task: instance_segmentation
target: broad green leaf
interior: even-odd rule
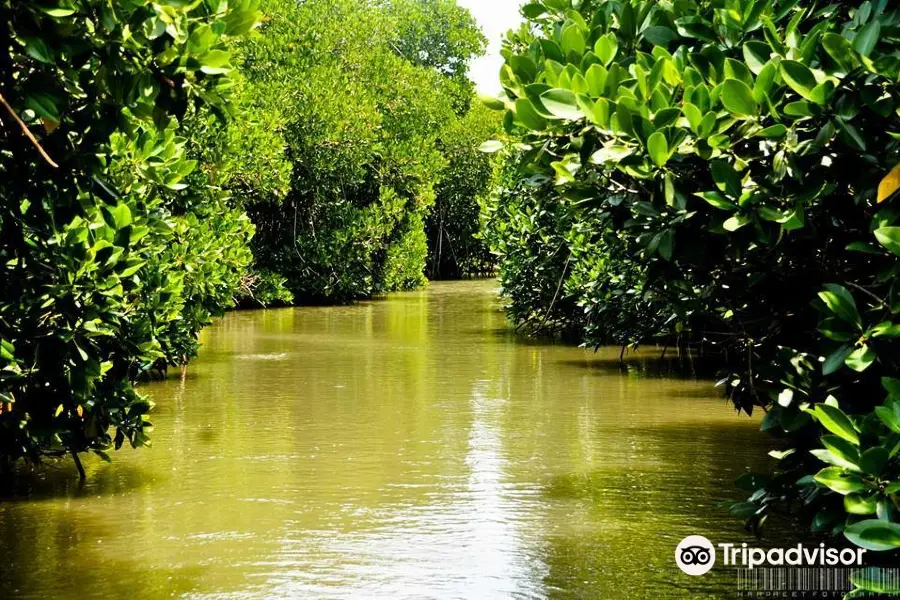
[[[665,135],[661,132],[657,131],[649,137],[647,144],[648,153],[657,166],[662,167],[669,161],[669,153],[668,144]]]
[[[586,41],[580,27],[573,23],[564,28],[561,37],[561,47],[566,54],[572,52],[578,55],[583,55],[586,48]]]
[[[767,43],[759,41],[751,41],[744,44],[743,49],[743,53],[744,61],[754,75],[759,75],[765,66],[770,60],[772,52],[771,48]]]
[[[825,284],[825,290],[819,293],[819,298],[823,301],[830,311],[840,318],[847,322],[860,326],[862,322],[857,307],[856,302],[852,295],[845,287],[835,284]]]
[[[695,195],[701,198],[714,207],[721,210],[727,210],[732,211],[737,209],[736,205],[729,201],[718,191],[710,191],[706,192],[695,193]]]
[[[604,90],[608,74],[608,72],[604,67],[599,64],[594,64],[589,67],[585,76],[591,95],[595,97],[599,97],[604,95]]]
[[[815,481],[837,493],[843,495],[865,491],[867,487],[860,476],[832,466],[822,470],[813,477]]]
[[[721,95],[721,100],[725,108],[734,115],[740,118],[752,117],[756,115],[758,110],[757,104],[753,97],[751,89],[743,82],[736,79],[727,79],[723,85]]]
[[[479,146],[479,151],[485,153],[495,153],[501,150],[504,146],[503,142],[495,140],[491,140],[483,143]]]
[[[566,120],[578,120],[585,116],[579,108],[575,95],[572,91],[558,88],[554,88],[542,94],[541,99],[543,104],[555,118]]]
[[[735,232],[750,223],[750,218],[743,215],[737,214],[726,220],[723,224],[723,228],[727,231],[731,232]]]
[[[699,130],[700,124],[703,116],[699,108],[690,103],[685,103],[682,109],[682,111],[689,123],[692,129],[696,134]]]
[[[740,177],[732,165],[723,160],[715,160],[710,163],[713,178],[719,190],[734,198],[740,197],[742,193],[742,183]]]
[[[516,100],[514,104],[515,110],[515,117],[517,121],[527,128],[534,131],[541,131],[547,127],[547,122],[535,109],[531,101],[525,98],[521,98]]]
[[[112,213],[117,229],[121,229],[131,224],[132,222],[132,214],[128,205],[120,202],[112,211]]]
[[[846,358],[853,352],[853,346],[849,345],[844,345],[839,348],[830,354],[823,363],[822,370],[823,375],[830,375],[838,371],[844,366]]]
[[[881,33],[881,23],[876,19],[874,19],[858,31],[853,43],[853,48],[862,56],[867,57],[871,54],[877,44]]]
[[[212,50],[198,57],[198,61],[201,65],[201,71],[208,74],[223,74],[231,71],[230,60],[230,54],[222,50]]]
[[[52,64],[54,60],[54,55],[41,37],[29,37],[24,39],[25,45],[25,50],[28,55],[42,63]]]
[[[845,364],[850,368],[858,372],[863,372],[868,369],[871,364],[876,360],[877,356],[874,350],[869,345],[864,345],[855,349],[845,360]]]
[[[506,105],[505,102],[495,97],[483,95],[478,97],[482,104],[488,108],[495,111],[501,111],[506,109]]]
[[[884,470],[887,465],[889,458],[889,454],[888,450],[880,446],[876,446],[862,453],[859,460],[859,465],[862,470],[869,475],[876,476],[880,475]]]
[[[60,119],[59,109],[57,107],[57,99],[53,96],[47,93],[39,92],[32,92],[27,95],[25,99],[25,106],[35,112],[38,116],[50,119],[58,123]]]
[[[874,235],[879,243],[893,254],[900,256],[900,227],[883,227],[875,230]]]
[[[864,516],[874,514],[877,506],[877,495],[870,495],[850,494],[844,497],[844,509],[849,514]]]
[[[844,71],[848,73],[854,69],[858,61],[856,52],[849,40],[842,36],[831,32],[822,35],[822,44],[826,51]]]
[[[817,405],[809,411],[825,428],[833,434],[855,445],[859,446],[859,436],[851,420],[840,408],[823,403]]]
[[[651,26],[644,30],[643,33],[644,39],[656,46],[665,46],[675,40],[679,37],[677,33],[668,27],[662,26]]]
[[[618,51],[618,41],[614,33],[610,32],[600,37],[595,44],[594,52],[600,59],[604,66],[610,66]]]
[[[851,525],[844,530],[845,537],[855,545],[873,551],[888,551],[900,548],[900,525],[877,519],[871,519],[858,522]]]
[[[843,119],[837,118],[836,120],[838,127],[839,135],[844,142],[857,150],[864,151],[867,149],[866,141],[856,127]]]
[[[818,84],[812,71],[800,62],[789,60],[783,60],[780,64],[781,73],[786,83],[796,92],[806,99],[811,100],[812,91]]]
[[[787,127],[781,124],[777,124],[766,128],[756,133],[757,136],[769,139],[779,139],[784,138],[788,131]]]
[[[859,471],[859,464],[860,455],[858,447],[842,437],[835,435],[824,435],[821,439],[823,444],[829,452],[840,459],[845,464],[837,465],[854,471]]]

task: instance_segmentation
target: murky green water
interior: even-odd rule
[[[80,488],[70,462],[23,482],[17,498],[0,500],[0,597],[7,598],[446,598],[649,598],[732,597],[735,575],[719,569],[699,579],[683,575],[674,564],[674,547],[687,534],[702,534],[716,541],[749,541],[737,521],[716,505],[736,497],[731,482],[745,468],[762,464],[767,446],[752,420],[737,416],[706,382],[659,377],[657,364],[634,357],[626,374],[616,367],[617,350],[594,352],[526,341],[510,333],[496,299],[494,282],[460,282],[351,307],[290,309],[234,313],[203,333],[203,352],[186,374],[145,388],[157,403],[153,449],[117,452],[111,465],[88,458],[89,481]]]

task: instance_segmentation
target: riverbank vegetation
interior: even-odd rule
[[[527,22],[506,42],[502,74],[504,125],[511,142],[495,203],[488,207],[485,235],[501,259],[501,279],[514,321],[532,331],[574,335],[589,345],[657,343],[714,356],[723,366],[719,383],[740,411],[765,411],[762,428],[776,437],[775,473],[746,476],[740,482],[753,496],[732,509],[757,532],[774,511],[787,511],[807,518],[815,531],[835,533],[874,551],[900,548],[900,326],[897,277],[900,266],[900,115],[899,11],[884,0],[836,4],[771,0],[659,3],[640,0],[596,1],[541,0],[523,7]]]
[[[461,275],[489,268],[484,247],[467,239],[477,227],[477,201],[492,184],[493,160],[474,150],[499,127],[499,119],[476,102],[467,71],[469,60],[483,51],[485,41],[469,13],[450,0],[380,2],[257,0],[179,2],[70,0],[15,2],[0,2],[4,43],[0,61],[0,233],[0,466],[5,472],[19,458],[38,463],[43,457],[70,455],[91,451],[106,459],[108,449],[149,444],[151,402],[133,386],[195,356],[199,330],[236,302],[254,306],[300,302],[343,302],[424,284],[427,263],[436,275]]]

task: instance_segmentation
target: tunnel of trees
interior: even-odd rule
[[[478,101],[466,69],[487,43],[470,14],[451,0],[262,0],[171,2],[76,0],[1,2],[3,49],[0,67],[0,465],[89,452],[148,444],[152,404],[134,385],[196,355],[198,332],[230,307],[347,302],[423,286],[430,279],[498,273],[511,320],[534,335],[566,335],[590,346],[657,343],[689,357],[702,353],[716,360],[721,387],[740,411],[766,411],[761,426],[775,437],[775,472],[744,477],[739,484],[752,495],[731,510],[754,530],[783,508],[806,519],[816,531],[835,533],[874,551],[900,548],[900,303],[900,199],[900,12],[886,0],[841,3],[753,0],[654,2],[643,0],[543,0],[523,6],[524,24],[504,41],[501,98]]]

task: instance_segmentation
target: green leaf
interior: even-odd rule
[[[228,73],[231,69],[230,62],[230,54],[222,50],[212,50],[198,57],[198,61],[201,65],[201,71],[208,74],[221,74]]]
[[[860,30],[857,34],[853,42],[853,48],[861,55],[867,57],[871,54],[878,42],[881,32],[881,23],[876,19],[874,19]]]
[[[711,162],[711,169],[714,180],[719,190],[736,199],[741,196],[743,186],[739,175],[732,165],[723,160],[715,160]]]
[[[767,43],[758,41],[751,41],[744,44],[743,49],[743,56],[746,64],[755,75],[759,75],[772,56],[772,49]]]
[[[858,522],[851,525],[844,530],[845,537],[855,545],[873,551],[888,551],[900,548],[900,525],[877,519],[871,519]]]
[[[877,357],[876,353],[868,345],[864,345],[851,351],[850,355],[845,359],[845,364],[850,368],[858,372],[863,372],[868,369]]]
[[[30,37],[28,38],[24,38],[26,53],[37,61],[47,64],[53,64],[54,60],[54,55],[42,38]]]
[[[879,243],[893,254],[900,256],[900,227],[883,227],[875,230],[874,234]]]
[[[132,222],[132,214],[127,204],[121,203],[112,210],[112,213],[117,229],[121,229],[131,224]]]
[[[586,41],[580,27],[573,23],[564,28],[561,37],[561,44],[563,51],[567,54],[573,52],[579,55],[583,55],[586,48]]]
[[[812,91],[818,84],[812,71],[800,62],[789,60],[783,60],[780,64],[781,73],[786,83],[796,92],[808,100],[811,100]]]
[[[856,67],[858,60],[855,50],[849,40],[842,36],[831,32],[822,35],[822,44],[826,51],[844,71],[848,73]]]
[[[754,117],[757,113],[758,107],[751,90],[745,83],[736,79],[727,79],[722,86],[721,96],[721,100],[725,108],[734,115],[740,118]]]
[[[532,20],[539,18],[547,12],[547,9],[542,5],[538,3],[530,3],[522,6],[521,11],[524,16],[529,19]]]
[[[534,131],[539,131],[544,130],[547,126],[547,121],[542,116],[538,114],[531,101],[525,98],[520,98],[515,101],[515,117],[517,121],[527,128]]]
[[[675,40],[679,37],[677,33],[668,27],[662,26],[651,26],[644,30],[643,33],[644,39],[656,46],[665,46]]]
[[[883,447],[877,446],[862,453],[859,461],[859,465],[865,473],[875,476],[881,475],[887,465],[889,458],[889,451]]]
[[[837,467],[827,467],[814,476],[815,481],[837,493],[843,495],[865,491],[867,487],[861,477]]]
[[[777,124],[766,128],[756,133],[757,136],[769,139],[780,139],[786,136],[788,131],[787,127],[781,124]]]
[[[483,143],[478,148],[480,152],[491,154],[500,151],[504,146],[503,142],[495,140],[491,140]]]
[[[846,143],[857,150],[865,151],[867,147],[865,140],[856,127],[843,119],[837,118],[835,120],[838,126],[839,134],[840,138]]]
[[[486,107],[495,111],[500,111],[505,110],[506,106],[505,102],[495,97],[484,95],[479,96],[480,102]]]
[[[693,104],[689,103],[685,103],[681,110],[688,121],[692,130],[696,133],[699,131],[700,126],[703,116],[699,108]]]
[[[602,66],[598,64],[593,64],[588,69],[585,75],[585,78],[588,84],[589,90],[592,96],[599,97],[604,95],[605,84],[608,76],[608,71]]]
[[[25,106],[34,111],[36,115],[58,122],[61,118],[57,106],[57,101],[55,97],[49,94],[41,92],[31,92],[25,99]]]
[[[824,302],[828,309],[838,317],[847,322],[861,327],[862,321],[857,308],[855,300],[850,292],[842,286],[835,284],[825,284],[826,289],[818,294],[819,298]]]
[[[48,7],[39,5],[38,8],[43,12],[55,18],[62,18],[70,16],[76,13],[75,9],[67,7],[57,6],[52,6]]]
[[[723,227],[726,231],[733,232],[738,230],[749,224],[750,220],[747,216],[737,214],[728,219],[723,223]]]
[[[662,167],[669,161],[669,153],[668,144],[665,135],[661,132],[657,131],[650,136],[647,143],[648,153],[657,166]]]
[[[817,405],[809,411],[820,423],[824,427],[833,434],[855,445],[859,446],[859,436],[851,420],[840,408],[823,403]]]
[[[610,32],[600,37],[595,44],[594,52],[605,66],[610,66],[618,51],[618,40],[614,33]]]
[[[865,516],[874,514],[877,506],[877,495],[866,496],[857,494],[850,494],[844,497],[844,509],[849,514]]]
[[[553,116],[559,119],[568,120],[579,120],[585,116],[579,108],[575,94],[568,90],[556,88],[543,93],[541,96],[542,103]]]
[[[849,345],[844,345],[833,352],[828,356],[823,364],[822,371],[823,375],[827,376],[836,372],[844,366],[846,358],[853,352],[853,346]]]
[[[657,248],[660,255],[667,261],[671,261],[674,250],[674,232],[670,229],[666,229],[660,236]]]
[[[858,447],[842,437],[835,435],[824,435],[821,439],[822,443],[831,454],[843,461],[843,464],[835,465],[855,471],[861,470],[858,465],[860,456]]]
[[[714,207],[721,210],[727,210],[732,211],[737,209],[736,205],[729,201],[718,191],[710,191],[706,192],[695,193],[695,195],[701,198]]]

